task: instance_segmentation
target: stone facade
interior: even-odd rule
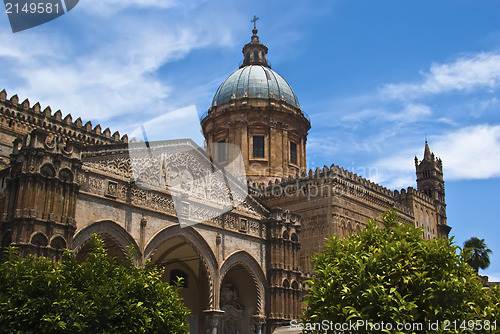
[[[0,196],[0,246],[16,245],[25,254],[44,255],[58,261],[64,248],[72,249],[79,259],[85,259],[89,250],[88,239],[95,233],[102,236],[110,255],[123,260],[129,245],[135,250],[137,266],[143,265],[147,259],[165,269],[163,278],[167,283],[183,276],[185,284],[180,293],[191,311],[190,324],[192,333],[271,333],[275,327],[298,317],[303,307],[302,300],[306,286],[304,282],[312,274],[311,255],[322,250],[324,238],[332,234],[343,237],[362,230],[367,220],[390,208],[397,208],[400,220],[423,228],[423,238],[446,237],[450,229],[447,225],[442,162],[434,157],[426,143],[423,161],[416,159],[417,187],[394,192],[335,165],[306,171],[306,143],[310,122],[287,83],[271,70],[266,58],[267,47],[260,43],[254,28],[252,41],[243,48],[245,58],[241,70],[255,69],[255,74],[247,73],[248,82],[257,85],[235,92],[225,101],[223,97],[214,101],[201,122],[206,141],[206,151],[189,140],[181,140],[144,143],[129,143],[127,136],[87,123],[68,115],[63,118],[61,111],[52,112],[49,107],[42,110],[39,103],[31,106],[27,99],[20,104],[16,94],[8,99],[4,89],[0,94],[0,158],[2,162]],[[220,170],[240,152],[247,172],[248,184],[230,184],[230,177],[212,177],[206,171]],[[177,194],[175,178],[185,181],[182,185],[190,196],[188,200]],[[229,200],[221,195],[234,188],[249,190],[249,196],[240,198],[239,192],[232,192]],[[222,144],[233,144],[237,149],[218,152]],[[269,76],[267,81],[257,78],[256,74]],[[161,155],[166,149],[171,155]]]

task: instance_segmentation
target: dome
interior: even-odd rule
[[[297,97],[288,83],[278,74],[266,66],[260,65],[247,65],[232,73],[219,87],[212,101],[212,106],[216,106],[234,99],[238,99],[246,97],[251,98],[273,99],[282,100],[295,107],[300,108]]]

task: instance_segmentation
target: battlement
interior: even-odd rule
[[[285,197],[285,192],[276,192],[276,187],[295,189],[291,191],[299,191],[300,187],[307,187],[314,184],[318,189],[327,184],[331,184],[331,189],[339,193],[336,195],[348,194],[355,197],[362,198],[366,201],[382,207],[393,207],[400,210],[401,214],[411,217],[413,211],[409,208],[395,201],[394,193],[390,190],[350,171],[333,164],[329,167],[325,166],[322,168],[311,169],[307,172],[297,173],[293,176],[289,176],[285,178],[277,178],[267,183],[252,181],[247,182],[251,194],[256,195],[275,197],[274,193],[278,193]]]
[[[371,190],[389,197],[393,197],[392,191],[387,188],[380,185],[369,180],[343,168],[334,164],[330,165],[330,174],[335,172],[345,178],[352,181],[356,182],[360,184],[364,187]],[[325,165],[323,169],[327,168]]]
[[[38,101],[32,106],[27,98],[21,104],[17,94],[12,95],[9,100],[5,89],[0,92],[0,126],[10,129],[16,135],[25,134],[36,128],[41,128],[51,133],[56,133],[66,138],[81,142],[85,145],[103,145],[113,143],[128,143],[128,138],[126,134],[121,137],[118,131],[111,134],[111,130],[108,128],[101,132],[101,125],[97,124],[94,128],[89,120],[84,126],[80,116],[74,122],[72,115],[68,113],[64,118],[60,109],[53,113],[49,105],[43,109]]]
[[[308,180],[327,178],[332,178],[336,176],[342,179],[353,182],[362,186],[366,189],[371,190],[385,196],[392,198],[394,193],[389,189],[373,182],[339,166],[334,164],[329,167],[325,165],[322,169],[318,167],[314,170],[310,169],[308,173],[302,172],[301,174],[297,173],[293,176],[289,176],[286,178],[277,178],[273,181],[269,181],[268,184],[261,182],[252,181],[248,183],[252,188],[263,190],[267,187],[280,184],[285,184],[299,180],[303,180],[310,179]]]
[[[434,200],[430,197],[424,193],[412,187],[408,187],[407,189],[402,188],[400,191],[396,190],[394,192],[394,197],[398,197],[400,196],[404,197],[408,196],[412,196],[416,197],[429,204],[432,205],[434,204]]]

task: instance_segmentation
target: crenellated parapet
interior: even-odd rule
[[[274,204],[277,200],[289,197],[298,197],[304,200],[309,200],[322,197],[333,197],[338,198],[347,197],[368,203],[384,211],[390,208],[397,208],[404,220],[412,220],[412,210],[400,204],[394,197],[394,193],[390,190],[339,166],[331,164],[331,167],[325,166],[321,169],[319,167],[314,170],[310,169],[308,173],[297,174],[286,178],[276,179],[266,184],[261,182],[249,182],[249,188],[253,193],[257,194],[267,201]]]
[[[433,199],[426,194],[412,187],[408,187],[407,189],[402,188],[400,191],[396,190],[394,191],[394,195],[395,199],[399,202],[401,202],[401,198],[402,199],[406,197],[411,196],[418,198],[421,202],[427,203],[429,205],[434,205],[434,199]]]
[[[334,164],[329,167],[325,165],[323,168],[310,169],[307,173],[303,170],[302,173],[296,173],[287,177],[277,178],[266,183],[252,180],[249,181],[248,185],[254,189],[263,190],[274,185],[290,183],[299,180],[319,180],[336,176],[360,185],[366,189],[371,190],[384,196],[391,197],[393,196],[393,192],[389,189],[373,182],[348,170]]]
[[[53,113],[49,105],[43,109],[38,101],[32,106],[27,98],[21,104],[17,93],[8,98],[6,90],[0,91],[0,127],[2,134],[0,138],[0,144],[4,146],[11,146],[12,142],[16,137],[24,135],[35,129],[43,129],[49,133],[56,134],[67,140],[77,141],[85,145],[104,145],[114,143],[127,143],[128,139],[126,135],[121,137],[118,131],[112,134],[108,127],[102,133],[100,124],[93,127],[89,120],[83,127],[81,118],[77,118],[74,122],[71,113],[63,117],[61,109]]]
[[[437,199],[432,198],[427,194],[420,191],[412,187],[408,187],[407,189],[395,190],[394,193],[394,199],[403,206],[412,210],[412,214],[415,220],[415,226],[423,229],[423,236],[426,238],[431,238],[444,236],[448,235],[451,228],[447,226],[447,224],[443,223],[442,212],[439,211],[442,207]]]

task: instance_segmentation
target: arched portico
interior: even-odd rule
[[[146,259],[151,261],[164,271],[162,278],[165,282],[174,283],[179,276],[184,280],[179,292],[187,307],[191,310],[190,325],[190,333],[205,333],[205,329],[208,325],[205,317],[206,311],[218,310],[218,301],[215,297],[219,291],[213,287],[218,287],[218,281],[217,263],[214,254],[202,236],[191,227],[183,228],[177,225],[166,228],[157,233],[147,245],[144,254]]]
[[[136,262],[140,263],[140,250],[134,238],[120,225],[110,220],[105,220],[93,223],[79,231],[77,233],[73,239],[73,251],[76,255],[77,259],[84,260],[90,250],[90,246],[88,242],[93,234],[99,235],[103,240],[109,256],[115,257],[120,261],[126,260],[127,247],[132,246],[136,255]]]
[[[228,257],[221,267],[220,274],[221,287],[220,288],[220,307],[224,312],[219,330],[220,333],[260,333],[265,317],[265,313],[267,290],[266,278],[260,266],[253,257],[244,251],[237,251]]]

